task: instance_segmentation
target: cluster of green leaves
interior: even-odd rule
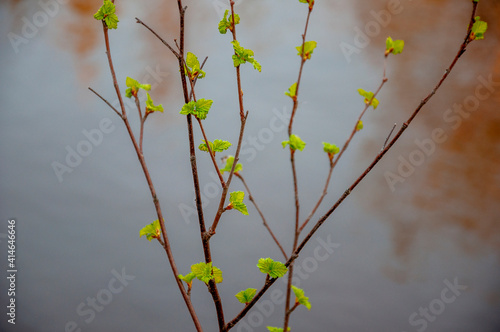
[[[234,156],[229,156],[226,158],[226,162],[224,168],[221,168],[220,170],[222,174],[225,172],[230,172],[232,168],[234,161]],[[237,164],[235,167],[234,173],[236,173],[242,170],[243,168],[242,164],[241,163],[237,163]]]
[[[372,98],[374,97],[374,93],[370,91],[368,92],[363,89],[359,88],[361,89],[358,89],[358,93],[364,98],[365,105],[366,104],[373,107],[375,109],[378,107],[379,103],[379,102],[376,98]]]
[[[296,94],[297,88],[297,82],[293,83],[295,84],[292,84],[287,92],[285,92],[285,95],[289,96],[291,98],[295,101],[297,98]]]
[[[390,37],[389,36],[386,40],[386,49],[385,54],[387,55],[391,53],[395,54],[399,54],[402,53],[404,46],[404,41],[402,40],[394,40]]]
[[[241,291],[235,295],[239,302],[246,304],[247,304],[250,302],[251,302],[255,295],[256,291],[256,289],[252,288],[248,288],[245,290]]]
[[[284,141],[283,140],[282,145],[284,149],[287,145],[289,145],[291,150],[296,151],[294,150],[298,150],[302,151],[305,148],[306,144],[299,136],[292,134],[290,136],[288,141]]]
[[[137,97],[137,96],[139,89],[142,89],[146,91],[150,91],[151,89],[151,85],[149,84],[142,84],[133,78],[127,77],[126,80],[126,84],[127,88],[125,93],[126,97],[131,98],[132,96]]]
[[[119,20],[116,14],[115,15],[116,8],[114,3],[108,0],[105,0],[102,5],[93,17],[97,20],[103,20],[108,28],[111,29],[117,29],[117,24]]]
[[[196,78],[201,79],[205,77],[206,73],[202,70],[201,70],[199,61],[195,54],[188,52],[186,58],[186,64],[184,67],[185,75],[188,76],[191,81],[195,80]]]
[[[244,196],[245,196],[244,192],[240,191],[236,191],[231,193],[230,194],[230,202],[228,206],[227,205],[227,209],[235,209],[239,211],[244,215],[248,215],[248,211],[246,206],[243,202]]]
[[[338,153],[339,153],[340,149],[334,144],[331,144],[326,142],[322,142],[323,144],[323,151],[327,153],[330,160],[330,161],[333,160],[334,155]]]
[[[260,63],[256,61],[253,57],[254,56],[254,52],[252,50],[243,48],[239,43],[237,40],[230,42],[233,46],[235,53],[232,57],[234,65],[234,67],[237,67],[244,63],[248,62],[252,64],[254,68],[261,72],[261,67]]]
[[[213,100],[204,99],[200,99],[195,102],[196,101],[191,101],[185,104],[180,112],[180,114],[186,115],[191,114],[195,115],[195,116],[201,120],[207,119],[206,118],[208,113],[213,103]]]
[[[215,156],[215,152],[221,152],[228,149],[232,144],[230,142],[222,140],[216,139],[213,143],[209,141],[208,142],[210,149]],[[208,147],[205,141],[206,140],[202,140],[203,143],[199,145],[199,149],[202,151],[209,152]]]
[[[178,275],[178,279],[185,281],[191,289],[192,281],[195,278],[202,281],[206,284],[213,279],[215,283],[220,283],[223,281],[222,272],[218,267],[212,266],[212,262],[209,263],[201,262],[191,266],[191,272],[185,276],[183,275]]]
[[[140,237],[144,236],[145,235],[147,239],[147,240],[151,241],[154,238],[160,238],[161,231],[161,227],[158,219],[152,223],[146,226],[140,230]]]
[[[309,302],[309,298],[304,295],[304,290],[293,285],[292,284],[292,289],[296,297],[295,302],[301,305],[304,305],[309,311],[311,308],[311,303]]]
[[[296,47],[296,48],[298,52],[297,56],[298,55],[302,57],[304,61],[310,59],[313,52],[317,45],[317,42],[315,41],[308,41],[301,45]]]
[[[484,39],[484,35],[488,27],[487,22],[485,22],[480,20],[480,16],[476,16],[474,20],[474,25],[473,23],[470,39],[473,40],[479,40]]]
[[[257,266],[262,273],[267,274],[272,278],[278,278],[282,277],[287,273],[288,269],[284,264],[278,261],[274,261],[273,259],[269,258],[261,258],[258,262]]]
[[[233,18],[231,14],[230,13],[228,17],[229,10],[226,10],[224,14],[223,18],[219,23],[218,28],[220,33],[222,34],[226,34],[227,30],[233,31],[233,26],[240,23],[240,18],[238,14],[234,14],[234,25],[233,22]]]

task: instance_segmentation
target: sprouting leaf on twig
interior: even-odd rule
[[[394,40],[390,37],[389,36],[386,40],[386,49],[385,53],[386,55],[390,53],[397,54],[402,53],[404,46],[404,41],[402,40]]]
[[[288,141],[284,141],[283,140],[282,145],[284,149],[287,145],[289,145],[291,150],[298,150],[302,151],[305,148],[306,144],[299,136],[292,134],[289,138],[289,140]]]
[[[365,98],[364,99],[365,104],[370,105],[375,109],[378,107],[379,103],[379,102],[376,98],[372,98],[374,97],[374,93],[370,91],[368,92],[362,89],[358,89],[358,93]]]
[[[115,14],[116,8],[114,3],[108,0],[105,0],[102,5],[93,17],[97,20],[104,20],[104,21],[106,25],[109,29],[117,29],[117,24],[119,21],[117,15]]]
[[[137,97],[137,96],[139,89],[142,89],[147,91],[151,90],[151,85],[149,84],[142,84],[133,78],[127,77],[126,80],[126,84],[127,88],[125,93],[126,97],[131,98],[132,96]]]
[[[301,56],[305,60],[311,59],[311,54],[312,56],[313,52],[317,45],[317,42],[315,41],[308,41],[301,45],[296,47],[298,53],[297,55]]]
[[[251,302],[255,295],[256,291],[256,289],[254,288],[246,288],[248,289],[238,292],[235,296],[238,300],[238,301],[242,303],[247,304],[250,302]]]
[[[227,207],[227,209],[235,209],[239,211],[244,215],[248,215],[248,211],[246,206],[243,202],[244,197],[245,193],[241,191],[236,191],[231,193],[230,194],[230,203]]]
[[[146,108],[146,114],[149,113],[156,112],[154,111],[163,112],[163,108],[162,104],[155,106],[149,94],[150,93],[147,93]]]
[[[209,141],[208,142],[210,149],[215,156],[215,152],[222,152],[226,150],[232,145],[230,142],[222,140],[216,139],[213,143]],[[206,143],[205,140],[202,140],[203,143],[199,145],[199,150],[208,152],[208,148]]]
[[[206,74],[203,70],[201,70],[199,61],[197,57],[193,53],[189,52],[188,51],[186,58],[186,66],[184,66],[184,69],[185,73],[190,79],[192,81],[197,78],[200,79],[204,78]]]
[[[304,295],[304,290],[293,285],[292,284],[292,289],[296,297],[295,302],[302,305],[307,306],[305,307],[309,310],[311,309],[311,305],[309,301],[309,298]]]
[[[480,16],[476,16],[474,20],[474,25],[473,23],[470,39],[473,40],[479,40],[484,39],[484,34],[486,31],[488,27],[487,22],[483,21],[480,20]]]
[[[278,278],[282,277],[287,273],[288,269],[284,264],[278,261],[274,261],[273,259],[269,258],[261,258],[258,262],[257,266],[261,272],[267,274],[272,278]]]
[[[192,114],[194,115],[201,120],[207,119],[206,118],[208,113],[214,100],[200,99],[195,102],[193,101],[189,101],[191,102],[185,104],[180,112],[180,114],[186,115],[188,114]]]
[[[160,238],[161,231],[161,227],[158,219],[152,223],[146,226],[140,230],[140,237],[144,236],[145,235],[147,239],[147,240],[151,241],[154,238]]]
[[[229,16],[228,16],[229,10],[226,10],[224,14],[223,18],[219,23],[218,28],[220,33],[225,35],[228,29],[231,31],[233,30],[233,19],[232,14],[229,14]],[[235,21],[235,25],[240,23],[240,18],[238,14],[234,14]]]
[[[234,156],[228,156],[226,159],[225,167],[220,169],[220,170],[222,174],[225,172],[230,172],[232,168],[234,161]],[[243,168],[241,163],[237,163],[235,167],[234,173],[236,173],[242,170]]]
[[[254,56],[254,52],[252,50],[243,48],[239,43],[237,40],[230,42],[233,46],[235,53],[232,57],[234,65],[234,67],[237,67],[244,63],[248,62],[252,64],[254,68],[261,72],[261,67],[260,63],[256,61],[253,57]]]

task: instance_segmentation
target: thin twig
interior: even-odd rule
[[[171,248],[167,234],[160,204],[158,199],[156,193],[145,159],[136,140],[125,112],[125,107],[120,92],[114,68],[109,44],[108,29],[104,21],[102,21],[105,40],[106,50],[109,65],[116,93],[119,100],[122,111],[122,118],[132,141],[133,145],[147,181],[151,194],[161,228],[164,246],[171,268],[173,274],[179,289],[192,318],[194,324],[197,330],[201,332],[202,328],[191,301],[185,290],[181,280],[177,277],[179,274]]]
[[[91,91],[102,100],[117,114],[120,118],[123,118],[119,111],[103,97],[98,93],[90,87],[87,88]]]
[[[264,225],[279,248],[283,255],[287,261],[288,257],[285,251],[279,241],[274,234],[271,229],[267,222],[265,217],[256,202],[244,178],[239,172],[235,172],[234,174],[241,180],[249,197],[250,202],[251,201],[258,212],[262,220]]]
[[[382,150],[386,147],[387,143],[389,140],[393,132],[397,125],[395,122],[394,124],[384,143],[382,149]]]

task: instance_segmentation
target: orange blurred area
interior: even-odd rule
[[[402,266],[387,268],[388,273],[396,279],[404,280],[406,273],[412,270],[412,263],[432,255],[432,251],[449,241],[470,255],[500,252],[500,50],[499,46],[500,28],[500,3],[493,1],[481,1],[477,13],[489,25],[484,39],[472,42],[447,80],[405,133],[393,150],[378,167],[378,172],[370,178],[363,194],[367,209],[376,213],[392,227],[394,253],[401,259]],[[357,0],[355,8],[363,24],[379,22],[380,31],[363,51],[364,58],[380,67],[380,57],[373,57],[374,52],[381,52],[386,36],[405,40],[405,50],[401,56],[390,58],[388,63],[389,81],[384,88],[386,94],[391,96],[392,105],[382,105],[380,113],[372,117],[382,137],[390,128],[391,123],[404,121],[432,89],[453,59],[464,37],[472,7],[469,2],[435,1],[401,2],[400,13],[388,15],[387,1],[376,0],[368,9]],[[438,128],[442,129],[446,138],[431,148],[432,131]],[[405,174],[398,173],[398,166],[413,156],[414,167]],[[401,177],[402,181],[394,181],[392,192],[387,177],[388,172]],[[376,151],[377,143],[366,143],[364,153]],[[426,151],[416,144],[415,140],[429,143]],[[418,160],[423,155],[424,161]]]

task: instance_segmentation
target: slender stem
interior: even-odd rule
[[[164,248],[166,252],[171,268],[173,274],[179,289],[187,307],[197,331],[202,331],[202,328],[191,301],[185,290],[181,280],[177,277],[179,274],[173,255],[167,234],[162,212],[151,177],[141,150],[137,143],[126,114],[124,104],[120,92],[113,64],[109,43],[108,29],[103,20],[103,28],[105,40],[107,57],[113,80],[113,84],[122,110],[122,118],[127,129],[148,184],[159,221],[160,222]]]
[[[88,87],[89,90],[93,92],[93,93],[107,104],[120,118],[123,118],[122,114],[114,107],[107,100],[94,90],[90,87]]]
[[[309,6],[308,12],[305,25],[304,32],[302,35],[302,42],[301,61],[298,76],[295,95],[293,98],[293,106],[288,129],[289,138],[292,134],[292,130],[294,118],[298,107],[298,97],[302,74],[305,62],[307,61],[307,57],[304,56],[305,45],[310,16],[313,8],[313,6]],[[298,241],[299,233],[300,203],[299,198],[297,172],[295,162],[295,151],[290,146],[290,159],[292,170],[293,183],[294,189],[295,211],[295,218],[294,237],[292,251],[295,251]],[[289,268],[288,275],[288,279],[286,293],[284,324],[283,331],[287,331],[289,322],[290,310],[291,289],[293,278],[293,271],[294,267],[292,262]]]
[[[272,231],[267,222],[265,217],[256,202],[244,178],[239,172],[235,172],[234,174],[241,180],[249,197],[250,202],[251,201],[258,212],[263,222],[263,224],[266,228],[276,244],[282,253],[285,259],[289,259],[284,249]]]
[[[385,54],[384,58],[383,71],[383,76],[380,84],[376,91],[370,100],[366,103],[355,124],[352,130],[350,135],[344,144],[342,148],[334,162],[330,161],[330,167],[323,191],[319,199],[307,218],[300,227],[299,234],[305,227],[311,219],[321,204],[324,198],[327,194],[327,191],[333,170],[344,153],[355,135],[358,131],[357,127],[366,112],[371,104],[383,87],[388,80],[386,76],[386,69],[388,54]]]
[[[471,40],[469,39],[473,22],[477,7],[477,2],[473,2],[473,7],[469,27],[464,41],[461,45],[457,54],[435,87],[420,103],[408,119],[402,126],[396,135],[382,151],[377,155],[373,161],[345,192],[341,196],[328,212],[319,219],[313,228],[301,242],[284,265],[288,267],[299,255],[304,246],[309,242],[313,235],[321,226],[342,203],[345,199],[375,166],[394,145],[415,117],[428,102],[446,79],[458,60],[465,51],[467,46]],[[233,327],[245,316],[277,279],[267,279],[264,285],[261,289],[237,316],[227,323],[226,328],[227,331]]]

